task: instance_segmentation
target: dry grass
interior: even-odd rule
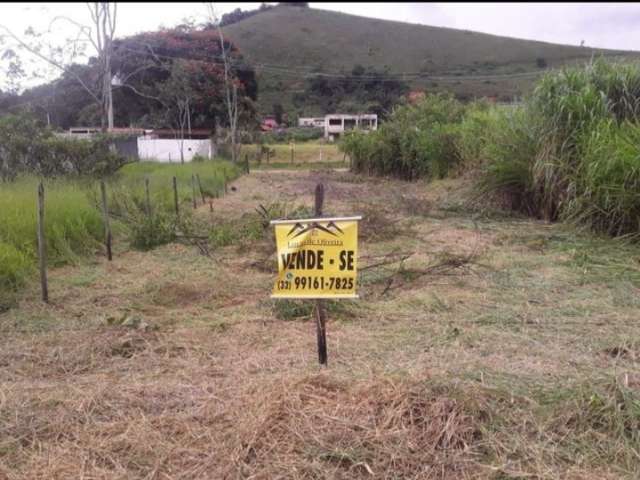
[[[361,273],[360,301],[342,302],[328,315],[329,369],[318,373],[314,325],[306,311],[292,317],[277,310],[268,298],[274,271],[267,262],[273,250],[268,236],[248,244],[214,248],[208,258],[191,245],[171,244],[146,253],[118,249],[114,262],[97,261],[50,271],[51,305],[38,303],[36,283],[29,286],[18,307],[0,315],[0,479],[194,479],[198,478],[489,479],[635,479],[640,475],[640,411],[640,374],[637,324],[640,250],[636,247],[581,235],[560,226],[507,218],[471,218],[466,212],[439,209],[456,185],[444,182],[426,190],[424,186],[380,179],[360,181],[343,172],[254,172],[234,183],[235,191],[196,212],[201,222],[220,222],[275,202],[309,205],[316,180],[327,181],[327,213],[348,215],[371,211],[370,227],[400,226],[392,236],[363,235],[360,256]],[[398,286],[379,296],[390,276]],[[423,203],[431,208],[423,212],[414,207]],[[399,196],[413,199],[408,207]]]
[[[290,478],[465,478],[477,469],[479,427],[473,411],[443,391],[432,389],[422,382],[387,380],[356,385],[321,374],[278,385],[256,402],[248,411],[249,415],[238,430],[239,446],[233,458],[240,475],[255,478],[274,478],[286,472]]]

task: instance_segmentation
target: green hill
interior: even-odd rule
[[[381,68],[388,67],[391,72],[405,78],[412,87],[432,91],[450,90],[462,98],[493,96],[507,100],[526,92],[538,74],[549,68],[590,59],[594,55],[640,55],[640,53],[597,49],[510,38],[468,31],[374,19],[322,10],[289,6],[279,6],[224,27],[225,34],[237,45],[248,60],[257,67],[260,92],[259,99],[261,111],[270,112],[273,103],[281,103],[290,109],[292,94],[303,89],[305,76],[312,72],[331,74],[350,71],[356,64]]]

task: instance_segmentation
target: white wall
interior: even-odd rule
[[[156,160],[160,162],[168,162],[177,163],[181,162],[180,148],[181,144],[181,140],[177,139],[151,139],[140,137],[137,139],[138,145],[138,152],[140,160]],[[207,158],[212,158],[214,154],[210,140],[196,140],[186,139],[182,141],[183,143],[184,161],[187,162],[191,161],[194,155],[198,154]]]

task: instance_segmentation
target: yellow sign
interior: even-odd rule
[[[358,221],[361,217],[332,218],[271,221],[275,226],[278,262],[278,277],[274,285],[272,298],[357,298],[356,290],[357,268],[357,239]]]

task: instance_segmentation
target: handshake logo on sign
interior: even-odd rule
[[[338,235],[336,232],[343,234],[343,230],[338,227],[332,220],[326,226],[322,226],[319,222],[312,222],[305,225],[305,224],[299,222],[295,224],[290,230],[287,235],[289,237],[293,239],[310,231],[319,230],[329,234],[337,237]]]

